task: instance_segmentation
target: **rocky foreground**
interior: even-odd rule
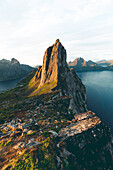
[[[46,167],[50,169],[95,169],[113,169],[113,138],[109,128],[103,125],[101,121],[93,112],[89,111],[85,113],[80,114],[76,114],[74,118],[70,121],[63,117],[59,117],[60,113],[57,112],[58,117],[54,116],[48,117],[46,111],[45,107],[49,107],[48,103],[43,106],[39,106],[34,112],[30,111],[26,113],[26,118],[21,118],[12,119],[12,121],[5,123],[0,126],[0,161],[1,161],[0,165],[2,169],[42,169],[46,169]],[[43,114],[39,113],[43,111],[45,112]]]
[[[25,79],[20,82],[17,87],[6,92],[0,94],[0,169],[23,169],[27,170],[32,169],[43,170],[41,169],[60,170],[73,170],[78,169],[90,170],[100,169],[98,170],[108,169],[113,170],[113,138],[109,128],[103,124],[99,118],[91,111],[87,111],[85,87],[72,69],[71,70],[67,67],[66,58],[66,51],[58,39],[55,44],[47,49],[44,56],[43,66],[39,67],[37,71],[33,70]]]

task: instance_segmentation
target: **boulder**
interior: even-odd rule
[[[27,135],[29,135],[35,133],[35,131],[31,130],[30,129],[27,133]]]
[[[33,138],[31,138],[26,145],[27,148],[34,147],[40,144],[39,142],[35,141],[35,139]]]
[[[18,144],[14,146],[14,149],[19,149],[27,147],[26,146],[25,142],[19,142]]]

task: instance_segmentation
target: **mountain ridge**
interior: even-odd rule
[[[0,60],[0,81],[5,81],[12,80],[23,77],[29,73],[33,68],[27,65],[21,64],[20,64],[18,60],[14,58],[12,58],[11,61],[9,60],[4,59]]]
[[[78,58],[77,58],[73,61],[71,63],[71,61],[67,64],[70,66],[74,66],[79,67],[82,66],[80,67],[85,66],[83,67],[90,66],[97,66],[97,63],[90,60],[87,61],[80,57]]]
[[[102,65],[100,66],[105,65],[107,67],[108,66],[112,66],[113,64],[113,60],[103,60],[101,61],[97,61],[97,64]]]
[[[84,71],[82,72],[87,71],[107,71],[105,70],[109,71],[113,71],[113,64],[112,60],[106,61],[103,60],[99,62],[98,60],[98,62],[94,62],[91,60],[89,60],[87,61],[80,57],[78,59],[77,57],[74,61],[70,62],[72,61],[68,62],[68,64],[69,68],[73,68],[74,70],[79,72],[80,71]]]

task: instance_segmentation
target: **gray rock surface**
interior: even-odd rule
[[[93,112],[89,111],[88,112],[80,114],[75,115],[75,122],[64,128],[59,131],[60,142],[56,145],[59,151],[58,158],[59,156],[58,163],[58,168],[62,167],[62,162],[64,162],[65,161],[68,166],[67,170],[68,169],[84,169],[93,170],[97,169],[101,170],[106,169],[112,170],[113,168],[113,137],[109,128],[103,124],[99,118],[93,113]]]

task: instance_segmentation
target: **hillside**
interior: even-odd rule
[[[29,73],[33,68],[27,65],[20,64],[19,61],[13,58],[12,58],[10,62],[10,60],[6,60],[4,59],[0,60],[0,81],[14,80],[15,79],[23,77]]]
[[[0,168],[4,170],[11,170],[20,169],[31,170],[36,169],[43,170],[57,170],[92,169],[113,169],[113,138],[109,128],[105,126],[99,118],[91,111],[87,111],[86,98],[86,91],[84,86],[74,71],[75,70],[67,68],[66,55],[66,51],[61,42],[57,39],[53,45],[48,48],[45,52],[42,66],[38,67],[38,70],[32,70],[25,79],[20,82],[17,87],[6,92],[0,94]]]

